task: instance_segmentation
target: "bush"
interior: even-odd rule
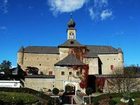
[[[0,105],[4,105],[4,103],[1,99],[0,101]]]
[[[91,88],[86,88],[85,94],[86,92],[87,95],[91,95],[93,93],[93,89]]]
[[[109,102],[109,105],[116,105],[118,103],[116,102],[115,101],[111,99]]]
[[[59,91],[59,89],[57,88],[53,88],[52,92],[54,95],[58,95]]]
[[[58,98],[52,98],[48,100],[47,105],[61,105],[61,104]]]
[[[133,98],[130,98],[128,104],[129,105],[134,105],[134,103],[132,99]]]
[[[24,105],[24,104],[23,100],[18,100],[16,103],[16,105]]]
[[[99,105],[99,103],[100,102],[96,101],[95,100],[94,105]]]

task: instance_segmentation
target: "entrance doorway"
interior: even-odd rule
[[[93,89],[93,92],[96,92],[96,76],[92,75],[88,75],[87,87],[89,87]]]
[[[72,84],[67,84],[65,87],[65,93],[68,95],[75,95],[75,86]]]

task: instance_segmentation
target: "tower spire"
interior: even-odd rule
[[[70,15],[70,19],[68,23],[68,27],[70,28],[74,28],[76,24],[73,18],[72,13]]]

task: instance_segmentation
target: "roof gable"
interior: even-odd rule
[[[66,48],[73,47],[84,47],[86,46],[81,44],[76,40],[72,40],[70,39],[66,41],[62,44],[57,47],[68,47]]]
[[[55,66],[76,66],[74,65],[79,66],[86,65],[78,59],[76,58],[77,57],[72,54],[69,54],[69,55],[60,61],[55,64]]]

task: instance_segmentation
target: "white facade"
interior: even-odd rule
[[[14,81],[10,80],[0,80],[0,87],[13,88],[20,88],[21,86],[20,81],[18,81],[12,80]]]

